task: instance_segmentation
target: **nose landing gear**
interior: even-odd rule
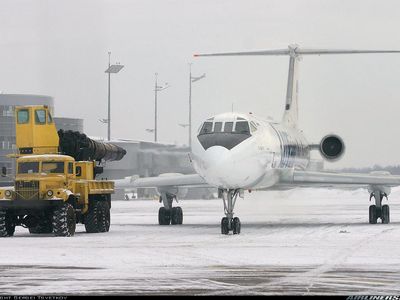
[[[390,212],[389,205],[382,205],[383,196],[384,198],[385,196],[387,200],[388,199],[386,193],[379,191],[375,191],[370,194],[370,201],[374,196],[375,200],[375,205],[371,205],[369,208],[369,223],[372,224],[377,224],[378,217],[379,218],[380,218],[383,224],[387,224],[390,223]]]
[[[230,230],[234,234],[240,234],[241,230],[241,223],[239,218],[237,217],[233,218],[233,212],[236,201],[239,194],[240,189],[235,189],[237,190],[223,190],[222,195],[224,206],[224,212],[226,216],[222,218],[221,223],[221,234],[229,234]]]

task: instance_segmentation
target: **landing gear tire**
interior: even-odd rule
[[[234,217],[236,218],[233,218],[232,222],[232,226],[233,234],[240,234],[241,228],[241,223],[239,218],[238,217]]]
[[[178,223],[180,225],[184,224],[183,223],[183,211],[181,207],[177,207]]]
[[[52,223],[53,229],[55,236],[64,236],[69,237],[75,235],[76,225],[76,218],[75,211],[72,205],[68,203],[64,203],[63,205],[55,209],[53,213],[53,219]]]
[[[377,218],[378,220],[376,205],[373,205],[369,206],[369,223],[372,224],[377,224]]]
[[[11,216],[5,211],[0,211],[0,237],[9,237],[14,235],[15,229],[15,225],[13,221]]]
[[[388,205],[383,205],[381,211],[382,211],[381,215],[382,223],[385,224],[389,224],[390,222],[390,210]]]
[[[225,234],[225,235],[229,234],[229,222],[227,217],[223,217],[221,220],[221,234]]]
[[[240,234],[241,230],[241,223],[239,217],[233,217],[236,200],[240,193],[240,189],[224,189],[226,190],[221,190],[222,198],[224,206],[225,217],[221,220],[221,234],[228,234],[230,230],[235,234]]]
[[[183,212],[181,207],[173,207],[171,210],[171,224],[174,225],[181,225],[183,222]]]
[[[171,221],[171,211],[169,211],[164,207],[160,207],[158,214],[159,225],[170,225]]]

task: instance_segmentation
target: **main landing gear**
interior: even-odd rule
[[[183,211],[181,207],[172,207],[172,205],[174,198],[176,201],[176,196],[172,194],[168,193],[161,193],[160,200],[160,202],[162,202],[164,206],[159,209],[158,217],[159,225],[181,225],[183,222]]]
[[[387,200],[388,199],[387,195],[385,192],[377,191],[373,191],[370,195],[370,201],[374,196],[375,200],[375,205],[371,205],[369,208],[369,223],[372,224],[376,224],[378,219],[379,218],[380,218],[383,224],[388,224],[390,221],[390,214],[389,205],[382,205],[383,196],[384,198],[385,196]]]
[[[237,217],[233,218],[233,212],[236,201],[239,194],[240,189],[237,189],[233,190],[224,190],[222,191],[222,195],[224,206],[224,212],[226,216],[222,218],[221,223],[221,233],[224,234],[229,234],[229,231],[232,231],[234,235],[235,234],[240,234],[241,228],[241,223],[239,218]]]

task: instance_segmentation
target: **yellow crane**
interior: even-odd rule
[[[121,159],[127,152],[118,146],[96,142],[79,133],[57,131],[48,106],[20,106],[15,108],[16,122],[16,173],[13,186],[0,188],[0,237],[14,236],[15,226],[19,225],[28,228],[31,233],[52,233],[56,236],[74,236],[76,223],[83,223],[87,233],[108,232],[110,227],[111,195],[114,191],[114,182],[106,180],[96,180],[95,176],[103,170],[95,163],[105,157],[117,160]],[[5,168],[2,168],[2,176],[7,176]]]

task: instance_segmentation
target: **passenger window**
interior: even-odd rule
[[[221,132],[222,130],[222,122],[216,122],[214,126],[214,132]]]
[[[232,132],[233,128],[233,122],[226,122],[224,128],[224,132],[230,132],[228,133]]]
[[[48,124],[52,124],[53,122],[52,116],[51,115],[49,111],[48,110],[48,115],[47,122]]]
[[[23,110],[19,110],[17,114],[17,120],[18,124],[24,124],[29,123],[29,110],[25,109],[21,109]]]
[[[74,163],[70,162],[68,164],[68,174],[73,174],[73,164]]]
[[[246,134],[250,134],[249,126],[248,122],[244,122],[240,121],[242,122],[236,122],[235,131],[237,133]]]
[[[77,166],[76,169],[76,176],[78,177],[82,176],[82,170],[81,166]]]
[[[35,123],[38,124],[45,124],[46,122],[46,111],[44,110],[35,110]]]
[[[211,122],[205,122],[203,125],[203,126],[199,134],[201,135],[204,134],[208,134],[212,132],[212,127],[213,123]]]

